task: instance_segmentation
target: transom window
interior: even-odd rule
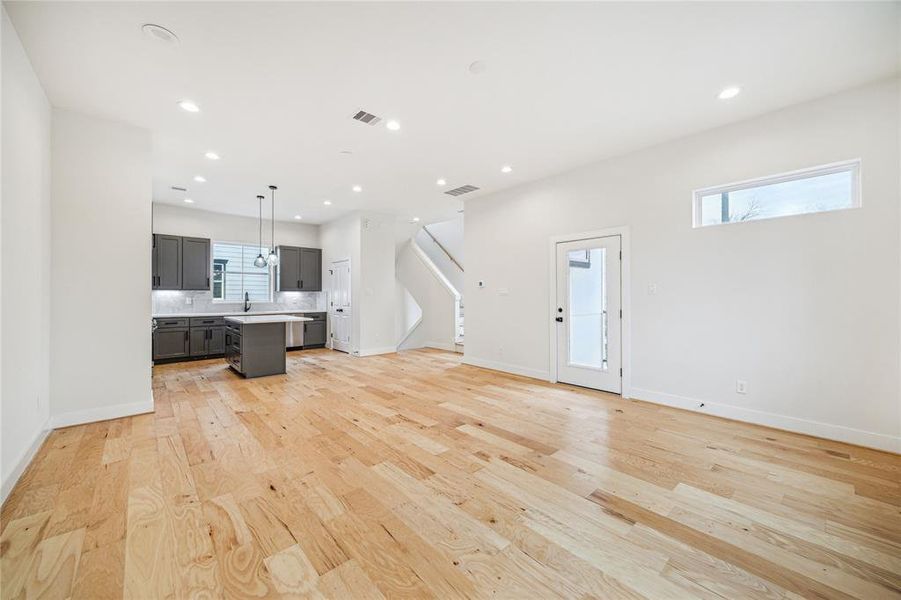
[[[272,298],[271,268],[267,267],[259,268],[253,265],[253,261],[260,252],[260,248],[256,245],[213,241],[212,258],[212,295],[214,301],[229,302],[243,302],[246,291],[251,301],[269,302]],[[263,247],[262,252],[264,257],[268,255],[269,249]]]
[[[860,207],[859,186],[860,160],[854,160],[733,184],[702,189],[694,192],[694,228],[700,227]]]

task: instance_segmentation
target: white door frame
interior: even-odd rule
[[[547,309],[549,340],[549,382],[558,383],[557,338],[557,328],[555,307],[557,303],[557,243],[577,241],[601,237],[620,236],[622,253],[621,270],[621,305],[623,313],[621,335],[622,370],[622,398],[631,398],[631,285],[630,270],[631,252],[630,229],[627,225],[592,231],[550,237],[548,248],[548,271],[549,291]]]

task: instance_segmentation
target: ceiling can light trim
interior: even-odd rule
[[[204,183],[207,181],[206,178],[200,175],[197,175],[192,179],[196,182],[200,183]]]
[[[215,152],[209,151],[204,154],[207,159],[212,160],[218,160],[221,158],[219,154]]]

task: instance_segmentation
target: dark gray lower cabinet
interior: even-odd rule
[[[323,346],[326,342],[326,321],[322,320],[315,320],[317,321],[305,322],[304,325],[304,334],[303,341],[304,347],[315,346]]]
[[[153,360],[161,360],[185,358],[189,356],[189,329],[186,327],[172,327],[168,328],[158,328],[153,335]]]
[[[155,320],[157,328],[153,335],[153,360],[158,361],[179,360],[189,358],[201,358],[211,356],[222,356],[225,352],[225,333],[223,317],[204,317],[180,318],[160,318]]]
[[[208,354],[213,355],[217,355],[224,354],[225,350],[225,331],[224,327],[210,328],[210,336],[208,340]]]

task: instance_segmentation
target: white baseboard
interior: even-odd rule
[[[549,375],[546,370],[531,369],[525,368],[515,365],[474,357],[464,354],[462,361],[465,364],[509,373],[543,380],[547,381]]]
[[[32,442],[19,458],[16,462],[15,466],[11,472],[5,477],[0,485],[0,503],[4,502],[25,470],[40,448],[51,431],[50,420],[48,419],[36,433]]]
[[[394,353],[398,350],[396,346],[391,346],[387,347],[363,349],[356,352],[355,353],[356,356],[363,357],[384,354]]]
[[[901,437],[884,434],[773,413],[701,400],[660,392],[632,387],[631,392],[632,398],[691,411],[774,428],[896,453],[901,453]]]
[[[455,351],[455,343],[450,343],[435,341],[428,341],[424,343],[424,347],[448,351],[452,352]]]
[[[154,408],[152,393],[148,401],[121,404],[67,412],[53,416],[51,422],[53,428],[64,427],[107,420],[153,412]]]

